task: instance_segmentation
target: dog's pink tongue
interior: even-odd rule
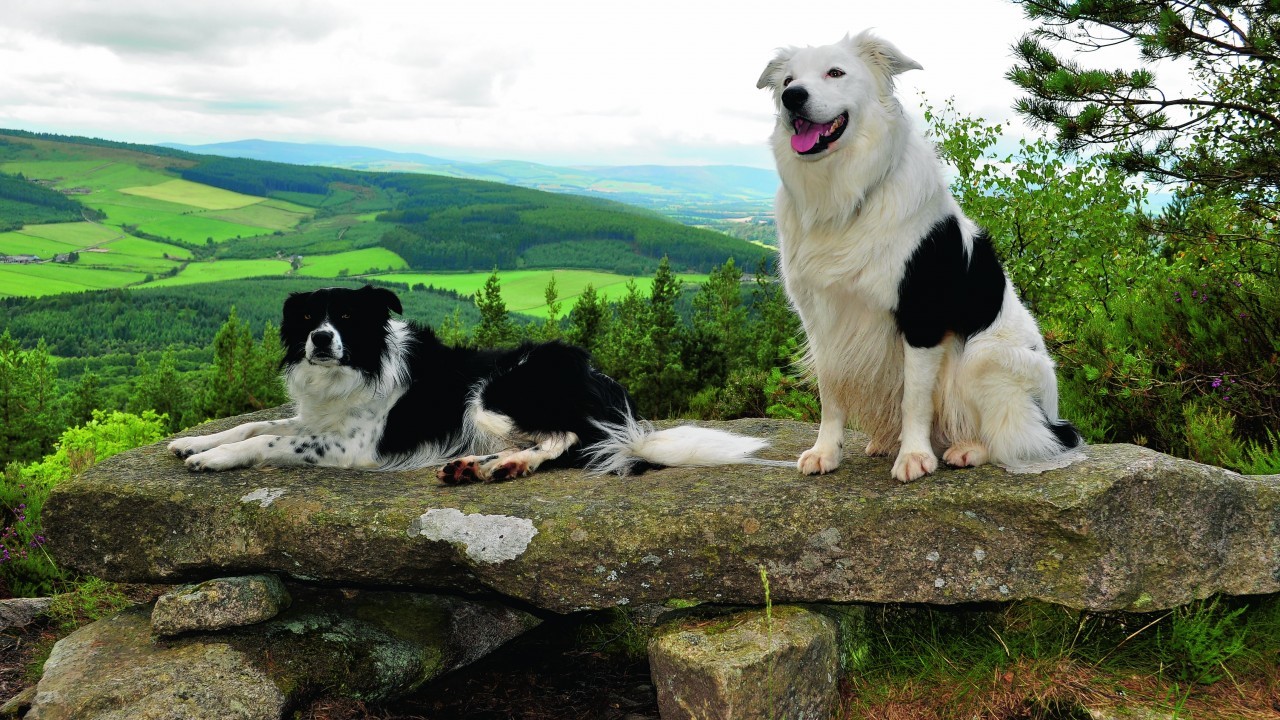
[[[831,127],[830,123],[823,125],[815,124],[803,119],[796,119],[795,124],[796,131],[791,140],[791,145],[794,151],[801,153],[809,151],[817,144],[819,137]]]

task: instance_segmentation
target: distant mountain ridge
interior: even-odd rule
[[[671,206],[759,210],[773,201],[779,182],[775,171],[736,165],[687,166],[644,165],[626,166],[555,166],[523,161],[502,160],[482,162],[457,161],[419,153],[398,152],[366,147],[253,140],[198,145],[159,143],[164,147],[195,153],[309,165],[318,165],[365,170],[424,173],[498,182],[536,189],[598,196],[654,208]]]

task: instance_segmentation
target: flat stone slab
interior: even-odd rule
[[[43,509],[49,551],[65,566],[111,580],[170,583],[261,572],[323,583],[501,594],[556,613],[682,598],[743,605],[764,603],[758,567],[767,569],[774,602],[954,603],[1038,599],[1079,609],[1153,611],[1213,595],[1280,593],[1280,476],[1244,476],[1129,445],[1090,446],[1082,462],[1038,475],[1014,475],[992,466],[944,470],[906,486],[890,479],[891,460],[850,451],[836,473],[807,478],[790,469],[747,466],[704,469],[659,469],[634,478],[590,477],[576,470],[551,471],[499,485],[441,486],[431,470],[380,473],[323,468],[261,468],[193,475],[164,448],[167,441],[116,456],[56,488]],[[707,425],[771,439],[766,457],[790,460],[812,444],[817,426],[795,422],[748,419]],[[207,424],[199,434],[287,413],[279,409]],[[866,441],[851,432],[846,448],[861,448]]]

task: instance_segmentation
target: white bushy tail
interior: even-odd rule
[[[589,458],[587,470],[595,474],[614,474],[625,475],[637,464],[642,462],[671,467],[701,467],[740,464],[750,464],[780,467],[793,467],[795,462],[768,460],[750,456],[769,445],[767,441],[713,429],[687,425],[658,431],[647,421],[630,418],[622,423],[594,423],[606,434],[606,438],[583,449]]]

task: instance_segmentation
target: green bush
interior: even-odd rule
[[[36,462],[23,466],[11,463],[0,478],[0,512],[4,512],[4,527],[0,535],[0,579],[14,596],[49,596],[68,578],[48,554],[46,546],[58,539],[45,537],[40,516],[44,503],[55,486],[96,463],[120,452],[157,441],[164,436],[165,417],[150,411],[135,415],[119,412],[95,411],[91,421],[63,432],[53,453]]]

